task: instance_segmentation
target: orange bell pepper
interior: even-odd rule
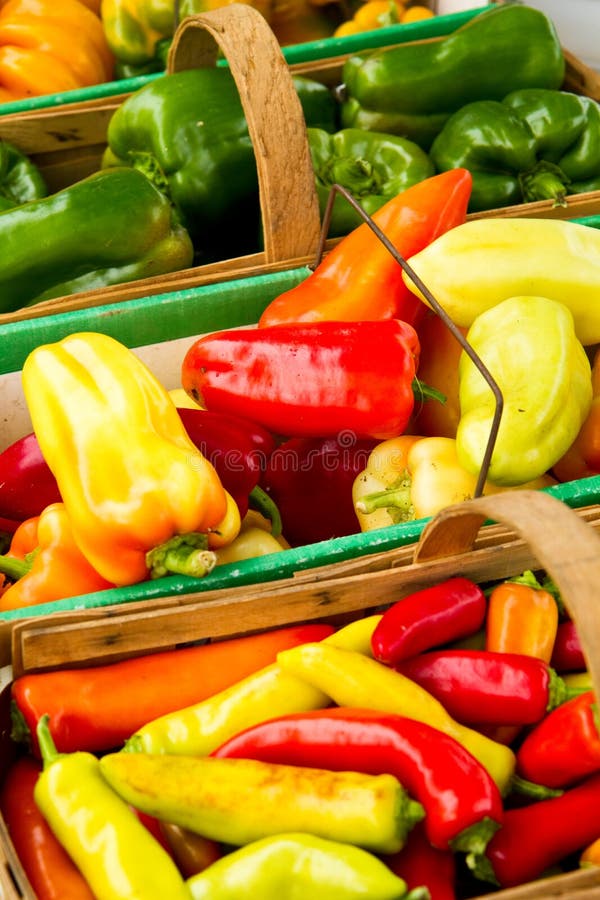
[[[545,663],[550,663],[558,626],[559,612],[557,601],[550,591],[543,589],[531,573],[525,573],[521,580],[508,580],[496,586],[490,593],[486,623],[486,649],[491,651],[523,654],[542,659]]]
[[[558,480],[562,482],[569,481],[600,474],[600,349],[597,349],[593,358],[592,371],[592,382],[593,398],[589,412],[574,442],[564,455],[553,467],[553,473]]]
[[[114,586],[93,569],[76,545],[64,503],[55,503],[45,508],[37,523],[37,547],[27,559],[5,556],[0,561],[0,566],[7,567],[9,576],[18,575],[17,580],[0,596],[0,611],[6,611],[99,591]]]
[[[217,472],[188,436],[177,410],[165,388],[130,349],[107,335],[93,333],[73,333],[56,343],[37,346],[25,360],[22,375],[23,388],[36,435],[43,455],[56,479],[72,525],[75,540],[88,561],[106,579],[117,585],[131,584],[172,572],[201,578],[217,561],[211,548],[226,545],[236,537],[241,524],[238,507],[222,485]]]
[[[445,398],[444,404],[433,398],[416,399],[413,417],[413,426],[416,433],[431,437],[455,438],[460,418],[459,389],[459,361],[462,351],[462,346],[442,319],[431,312],[419,326],[419,333],[421,348],[418,373],[418,378],[429,387],[441,392]],[[460,328],[461,333],[466,336],[468,329]]]
[[[111,80],[113,69],[113,58],[108,46],[100,18],[80,0],[9,0],[0,9],[0,100],[6,101],[77,89]]]

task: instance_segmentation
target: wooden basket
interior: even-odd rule
[[[481,583],[518,575],[526,568],[542,568],[553,578],[578,629],[588,667],[597,690],[600,683],[600,604],[596,601],[600,575],[599,509],[574,511],[548,495],[533,491],[516,491],[474,499],[441,511],[426,527],[418,543],[400,552],[382,554],[380,559],[357,560],[254,591],[239,589],[222,597],[180,598],[174,603],[151,602],[139,609],[132,606],[75,614],[60,614],[48,620],[21,622],[12,629],[11,639],[14,676],[46,669],[103,663],[206,638],[219,639],[239,634],[255,632],[303,621],[347,621],[386,607],[407,594],[459,574]],[[573,900],[600,898],[600,867],[583,870],[480,896],[505,900],[535,900],[552,897]],[[0,895],[5,900],[36,900],[0,818]],[[11,760],[8,720],[9,687],[0,696],[0,778]],[[489,518],[499,524],[482,527]]]
[[[256,274],[287,270],[315,262],[321,223],[303,114],[290,76],[303,74],[330,86],[339,84],[347,54],[322,60],[288,65],[272,32],[263,17],[250,6],[233,3],[222,8],[186,18],[176,32],[168,62],[168,73],[191,67],[215,65],[218,50],[222,50],[234,75],[247,119],[257,162],[265,251],[175,272],[53,299],[0,315],[0,324],[165,293]],[[106,143],[108,123],[128,94],[120,94],[110,97],[0,117],[0,139],[7,139],[26,152],[41,169],[51,191],[59,190],[98,170]],[[471,215],[474,219],[488,215],[569,218],[600,214],[600,191],[567,197],[567,207],[554,207],[552,201],[529,203]],[[566,73],[563,88],[600,100],[600,76],[565,49]],[[326,250],[338,241],[330,238]]]

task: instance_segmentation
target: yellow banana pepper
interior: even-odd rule
[[[478,477],[464,468],[458,459],[455,439],[445,437],[420,437],[409,434],[381,442],[372,450],[364,470],[357,476],[353,485],[353,498],[356,514],[362,531],[369,531],[403,522],[432,516],[445,507],[461,502],[474,496]],[[521,486],[532,489],[546,487],[556,483],[548,474]],[[506,489],[486,481],[483,494],[496,493]]]
[[[216,471],[188,437],[168,392],[133,352],[109,336],[97,333],[75,333],[56,343],[39,346],[26,358],[22,375],[25,397],[41,450],[58,483],[77,545],[96,571],[115,585],[128,585],[171,571],[201,576],[215,563],[214,553],[206,553],[206,546],[220,546],[234,539],[240,528],[239,510],[222,485]]]
[[[563,303],[573,314],[577,338],[586,346],[600,342],[600,230],[569,220],[522,218],[488,218],[471,220],[442,235],[409,260],[411,267],[451,318],[459,326],[470,327],[478,315],[507,298],[524,295],[545,297]],[[410,290],[424,300],[423,295],[404,272],[403,277]]]

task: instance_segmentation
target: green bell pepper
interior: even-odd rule
[[[539,296],[514,296],[481,313],[469,328],[466,339],[491,373],[503,395],[504,405],[487,479],[496,485],[515,486],[531,481],[548,471],[573,443],[590,408],[592,400],[591,366],[585,350],[576,336],[572,312],[562,303]],[[461,415],[456,436],[456,448],[461,465],[475,475],[480,471],[489,437],[495,408],[494,397],[487,383],[471,359],[463,351],[459,363],[459,395]]]
[[[336,183],[347,189],[367,213],[371,215],[390,199],[414,184],[434,175],[433,163],[426,152],[413,142],[401,137],[356,129],[343,129],[331,135],[321,129],[308,128],[307,133],[315,176],[321,215],[325,212],[332,185]],[[328,236],[344,236],[364,221],[344,197],[337,196],[333,206]]]
[[[314,900],[352,900],[367,897],[371,900],[409,900],[406,882],[375,856],[359,847],[315,836],[309,833],[285,833],[255,841],[224,856],[186,882],[193,900],[244,900],[249,897],[264,900],[293,900],[302,896]],[[424,891],[410,892],[414,899],[427,896]]]
[[[438,172],[460,167],[468,168],[474,178],[469,207],[470,212],[492,209],[518,203],[549,199],[564,205],[566,194],[600,189],[600,106],[592,99],[565,92],[545,89],[527,89],[511,93],[501,101],[477,101],[466,105],[451,116],[432,144],[430,154]]]
[[[197,263],[255,253],[260,247],[261,222],[258,178],[254,152],[237,87],[229,69],[223,66],[190,69],[155,79],[126,99],[111,118],[107,133],[108,146],[103,158],[102,167],[128,165],[139,169],[160,188],[168,193],[194,243]],[[298,96],[305,101],[307,120],[318,113],[317,121],[323,122],[324,92],[329,93],[323,85],[308,89],[305,81],[298,85]],[[335,101],[331,95],[329,107],[333,116]]]
[[[0,213],[0,311],[5,312],[48,299],[179,270],[192,264],[193,250],[189,235],[178,221],[169,200],[140,173],[129,167],[96,173],[44,199],[36,200]]]
[[[12,208],[27,202],[45,197],[48,193],[45,181],[39,169],[29,158],[11,143],[6,141],[0,141],[0,211]]]
[[[408,43],[350,56],[344,64],[341,121],[343,127],[356,127],[406,136],[427,150],[451,113],[470,102],[482,99],[500,100],[511,91],[529,87],[560,88],[564,79],[565,61],[555,27],[545,13],[530,7],[509,3],[486,10],[446,37],[437,40]]]

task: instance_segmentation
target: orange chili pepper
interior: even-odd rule
[[[486,624],[486,649],[501,652],[519,653],[529,655],[550,662],[558,626],[559,612],[557,602],[551,593],[540,586],[532,575],[525,573],[523,581],[509,580],[495,587],[490,594]]]
[[[591,406],[587,416],[574,442],[564,455],[553,467],[553,475],[562,482],[569,481],[600,474],[600,349],[597,349],[593,358],[592,371],[592,383],[593,397]]]
[[[75,543],[70,523],[63,503],[55,503],[45,508],[40,517],[37,528],[37,548],[30,564],[24,560],[20,576],[0,597],[0,611],[11,610],[93,592],[113,587],[111,583],[102,578],[88,562]],[[15,573],[15,564],[20,561],[4,556],[0,562],[3,568],[11,563],[9,575]]]

